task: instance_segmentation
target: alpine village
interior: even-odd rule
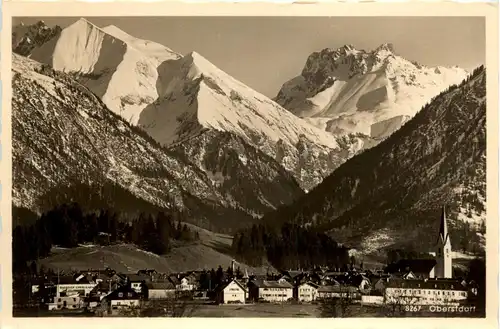
[[[12,26],[12,149],[13,158],[12,221],[13,316],[164,317],[485,317],[486,289],[485,238],[486,208],[486,72],[484,65],[470,72],[457,67],[428,67],[399,56],[391,43],[366,52],[349,45],[311,53],[300,76],[284,83],[276,98],[270,99],[233,78],[196,52],[180,55],[164,45],[134,37],[115,26],[99,27],[83,18],[64,28],[39,23]]]

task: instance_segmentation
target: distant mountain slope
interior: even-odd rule
[[[296,181],[275,162],[260,151],[250,148],[240,140],[233,141],[247,150],[238,154],[248,156],[248,167],[238,167],[239,172],[232,177],[248,178],[251,185],[244,180],[235,180],[225,184],[218,184],[225,174],[224,163],[206,163],[206,170],[199,170],[189,158],[163,148],[144,132],[130,125],[108,109],[93,93],[70,77],[24,57],[13,54],[13,202],[15,206],[37,211],[45,210],[63,202],[78,201],[86,205],[114,205],[122,210],[133,211],[135,207],[152,210],[165,207],[177,207],[186,211],[193,222],[206,228],[229,231],[249,224],[265,212],[289,202],[303,194]],[[228,161],[234,161],[234,154],[227,154]]]
[[[455,250],[464,249],[480,250],[484,245],[486,178],[486,70],[481,66],[469,78],[458,86],[453,86],[435,98],[400,129],[379,145],[352,158],[342,165],[312,191],[294,204],[269,214],[263,219],[270,222],[276,221],[293,220],[309,225],[315,225],[332,233],[339,241],[350,243],[365,251],[374,251],[393,244],[409,244],[424,250],[435,243],[439,222],[440,206],[448,205],[448,215],[451,221],[452,246]]]
[[[206,130],[231,133],[275,160],[291,173],[303,189],[310,190],[335,168],[360,150],[372,146],[373,142],[369,137],[356,134],[342,138],[341,144],[345,147],[339,147],[335,137],[296,117],[268,98],[251,89],[216,67],[200,55],[193,52],[184,57],[161,45],[131,36],[113,25],[101,29],[83,18],[65,29],[56,37],[30,52],[31,58],[50,65],[56,70],[72,73],[78,80],[96,94],[112,110],[134,125],[139,125],[164,146],[170,146],[186,142]],[[353,141],[348,146],[345,141]]]
[[[42,45],[60,34],[62,29],[58,26],[54,26],[53,28],[49,28],[42,20],[32,25],[26,25],[22,23],[13,27],[12,36],[12,50],[16,53],[25,56],[29,56],[34,49]]]
[[[263,95],[256,92],[219,69],[199,54],[193,52],[178,60],[165,62],[159,67],[158,100],[148,106],[142,111],[138,124],[142,127],[156,140],[165,146],[189,145],[191,139],[206,131],[232,133],[277,161],[286,169],[291,172],[304,189],[310,189],[335,168],[363,147],[364,140],[353,136],[353,143],[341,148],[335,137],[314,127],[293,115]]]
[[[276,101],[291,112],[332,133],[345,133],[356,132],[365,134],[378,139],[384,139],[402,125],[388,120],[396,117],[407,116],[412,117],[432,98],[451,85],[459,83],[466,77],[467,72],[457,67],[451,68],[440,67],[430,68],[407,60],[395,54],[392,44],[384,44],[372,51],[357,50],[350,44],[337,49],[324,49],[309,56],[301,74],[284,84],[276,97]],[[373,135],[372,124],[379,124]],[[385,123],[387,127],[382,130],[381,125]]]
[[[39,264],[56,271],[57,269],[66,271],[77,270],[86,270],[90,268],[102,268],[108,266],[119,272],[134,272],[147,268],[153,268],[162,273],[176,273],[185,271],[217,269],[220,264],[224,270],[231,265],[233,258],[231,252],[232,236],[209,231],[193,225],[187,224],[191,230],[198,232],[199,240],[195,242],[185,242],[173,241],[172,249],[165,255],[160,256],[140,249],[136,246],[131,244],[119,244],[106,246],[92,245],[82,245],[76,248],[67,248],[53,247],[49,256],[39,260]],[[260,267],[253,267],[236,261],[236,265],[243,273],[246,268],[248,273],[265,274],[269,271],[277,272],[271,265],[266,264]]]
[[[132,37],[114,26],[109,26],[101,29],[83,18],[63,29],[58,35],[31,52],[30,57],[37,61],[51,65],[55,70],[74,73],[78,74],[80,82],[89,88],[113,111],[135,125],[142,109],[157,98],[156,85],[158,78],[157,68],[163,61],[180,58],[180,55],[166,47],[151,41],[143,40]]]

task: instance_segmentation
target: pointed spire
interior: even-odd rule
[[[446,243],[446,241],[448,238],[448,232],[446,214],[446,210],[445,206],[443,206],[440,221],[439,237],[443,243]]]

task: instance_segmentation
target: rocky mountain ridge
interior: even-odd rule
[[[342,165],[313,190],[295,203],[265,216],[264,221],[277,222],[281,220],[291,220],[307,225],[311,225],[330,232],[335,238],[368,252],[372,252],[388,246],[403,245],[421,249],[433,246],[438,229],[441,207],[446,204],[452,235],[453,249],[477,252],[484,249],[486,208],[486,69],[481,66],[459,85],[453,85],[436,97],[401,128],[380,144],[352,158]]]
[[[30,58],[53,67],[55,70],[74,74],[77,79],[103,100],[107,107],[124,118],[132,124],[136,124],[142,109],[157,98],[156,85],[158,78],[157,68],[162,62],[182,57],[170,49],[155,42],[135,38],[112,25],[101,28],[85,19],[81,18],[61,31],[58,35],[33,50],[30,54]]]
[[[166,207],[176,207],[189,213],[195,224],[214,230],[230,230],[253,222],[265,212],[294,199],[303,193],[295,180],[274,161],[259,151],[232,136],[233,143],[247,150],[248,166],[239,168],[239,177],[246,177],[243,181],[233,180],[229,186],[218,183],[225,174],[223,166],[215,168],[206,163],[206,170],[201,170],[188,158],[184,158],[174,151],[163,148],[144,132],[128,123],[108,109],[97,96],[66,74],[13,53],[13,202],[15,206],[41,211],[61,202],[75,201],[77,197],[89,204],[89,198],[93,197],[95,202],[114,204],[132,211],[140,205],[149,209],[160,209]],[[252,182],[253,195],[245,186],[247,182]],[[238,155],[226,154],[228,161]]]
[[[168,48],[150,41],[138,39],[113,26],[99,28],[83,18],[66,28],[56,37],[32,51],[30,55],[35,60],[51,65],[54,69],[72,74],[93,92],[112,110],[134,125],[138,125],[164,146],[170,147],[180,143],[186,143],[206,129],[234,134],[275,160],[294,176],[304,190],[309,190],[349,157],[373,144],[369,137],[356,134],[348,136],[333,136],[296,117],[265,96],[256,92],[219,69],[195,51],[183,57]],[[340,148],[337,138],[344,147]],[[346,141],[353,141],[348,146]]]
[[[331,133],[362,133],[380,141],[399,129],[404,121],[399,120],[403,117],[412,117],[433,97],[452,84],[460,83],[467,75],[466,71],[457,67],[426,67],[397,55],[392,44],[383,44],[371,51],[359,50],[350,45],[346,45],[337,49],[326,48],[309,56],[300,75],[285,83],[275,99],[281,105],[300,117]]]
[[[60,34],[62,30],[60,26],[55,26],[51,28],[46,25],[44,21],[38,21],[37,23],[30,25],[26,25],[22,23],[13,27],[12,36],[12,50],[16,53],[25,56],[29,56],[34,49],[42,45]]]

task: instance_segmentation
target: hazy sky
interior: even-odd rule
[[[115,25],[131,35],[160,43],[183,55],[195,50],[223,70],[246,84],[270,97],[274,97],[284,82],[300,73],[309,54],[324,48],[337,48],[345,44],[350,44],[359,49],[370,50],[383,43],[393,43],[396,53],[408,59],[417,61],[425,65],[461,66],[469,71],[485,62],[485,20],[481,17],[85,17],[98,26]],[[14,18],[13,24],[23,23],[30,24],[42,19],[50,26],[57,24],[64,28],[78,19],[78,17],[52,18],[47,17],[39,18]]]

